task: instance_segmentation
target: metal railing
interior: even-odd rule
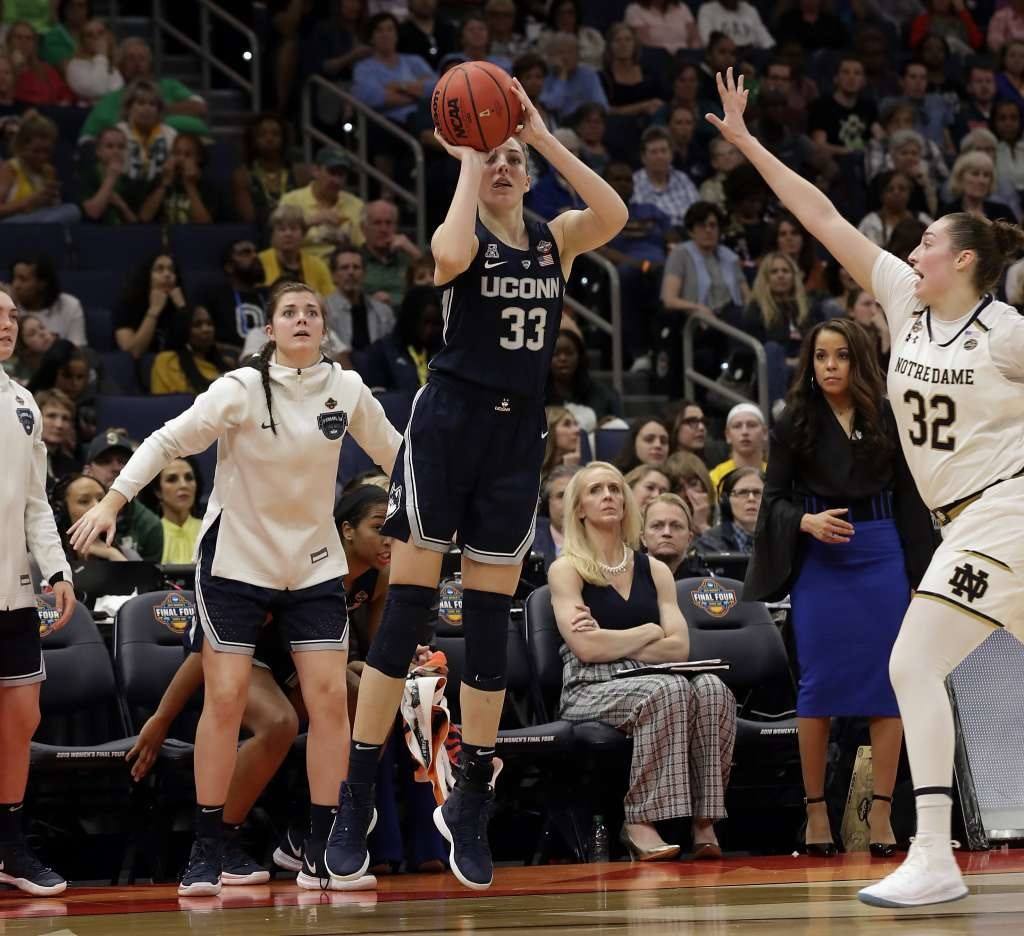
[[[684,391],[686,399],[694,399],[694,383],[735,403],[752,402],[750,397],[722,385],[700,373],[694,368],[694,337],[698,326],[704,326],[719,331],[731,339],[752,349],[756,358],[758,403],[766,418],[770,418],[767,364],[767,358],[763,344],[743,331],[716,318],[696,315],[690,315],[685,323],[682,336]]]
[[[413,208],[416,219],[416,241],[422,248],[426,243],[425,166],[423,148],[417,139],[336,85],[319,76],[313,76],[307,80],[302,93],[302,132],[305,162],[313,163],[313,141],[316,140],[326,145],[337,146],[338,142],[316,127],[313,121],[313,98],[315,89],[330,94],[352,109],[356,123],[357,150],[355,155],[349,153],[359,178],[359,195],[365,201],[368,196],[370,178]],[[414,190],[407,189],[378,170],[367,157],[367,128],[369,123],[389,134],[409,148],[415,164],[413,175]]]
[[[157,74],[162,68],[164,34],[173,38],[197,56],[201,63],[201,85],[204,92],[210,91],[212,70],[217,70],[250,95],[252,112],[261,111],[260,68],[261,49],[256,34],[252,29],[211,0],[192,0],[199,5],[199,31],[198,40],[183,32],[166,19],[163,12],[165,0],[153,0],[152,20],[154,25],[154,57]],[[250,57],[248,61],[250,77],[245,77],[213,54],[211,50],[212,19],[218,19],[237,31],[247,40]]]

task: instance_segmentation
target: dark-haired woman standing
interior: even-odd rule
[[[908,477],[871,339],[864,328],[853,321],[836,319],[814,328],[802,346],[799,373],[772,437],[766,485],[744,597],[750,600],[769,600],[791,594],[800,678],[797,714],[808,818],[806,841],[808,854],[824,857],[836,855],[824,800],[825,768],[831,716],[869,717],[872,743],[874,794],[870,816],[872,854],[887,858],[896,848],[888,817],[902,739],[899,711],[888,673],[888,661],[911,595],[931,556],[930,521]]]
[[[178,893],[194,896],[218,894],[221,888],[223,811],[235,763],[238,733],[246,703],[256,640],[269,611],[288,638],[310,722],[307,761],[311,799],[311,826],[304,849],[304,878],[311,887],[330,887],[322,859],[337,791],[347,768],[348,733],[346,670],[348,631],[343,578],[348,568],[339,535],[327,506],[333,502],[340,446],[348,430],[372,459],[390,471],[402,440],[358,375],[326,359],[321,351],[325,328],[322,302],[304,284],[286,283],[275,289],[268,306],[267,343],[254,363],[215,380],[187,411],[151,435],[136,451],[105,498],[72,526],[72,545],[82,553],[100,536],[111,539],[119,511],[174,458],[195,454],[218,441],[218,464],[198,546],[196,596],[203,633],[204,706],[196,737],[197,837]]]

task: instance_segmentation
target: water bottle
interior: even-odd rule
[[[592,863],[609,861],[609,834],[602,815],[594,815],[589,845],[588,861]]]

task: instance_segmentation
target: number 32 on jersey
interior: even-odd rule
[[[914,446],[930,445],[932,449],[944,451],[954,451],[956,439],[949,431],[956,419],[956,410],[955,401],[949,396],[941,394],[931,396],[926,399],[922,394],[914,390],[906,390],[902,401],[913,408],[911,415],[912,425],[909,431],[909,439]]]
[[[500,347],[506,350],[514,351],[525,348],[530,351],[538,351],[544,349],[547,310],[542,307],[537,307],[527,310],[520,307],[506,307],[500,315],[508,331],[499,340]]]

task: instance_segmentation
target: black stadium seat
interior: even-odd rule
[[[83,303],[86,323],[87,346],[98,352],[112,352],[115,348],[113,333],[113,314],[110,308],[97,305],[87,305]],[[70,290],[65,289],[73,295],[77,295]]]
[[[66,262],[69,233],[67,228],[59,224],[41,224],[7,223],[0,225],[0,270],[5,281],[10,272],[11,265],[17,258],[39,253],[47,254],[59,270],[65,266]]]
[[[129,271],[115,272],[104,270],[76,270],[60,271],[60,282],[62,290],[78,298],[87,312],[92,307],[113,309],[118,303],[122,294]],[[90,331],[88,336],[92,347],[100,351],[108,349],[92,344],[93,337]],[[108,347],[114,347],[112,329]]]
[[[257,233],[253,225],[245,224],[229,224],[199,225],[184,224],[169,226],[169,248],[181,270],[185,271],[183,275],[188,285],[188,271],[222,271],[221,258],[222,252],[226,246],[235,241],[245,239],[257,242]]]
[[[86,271],[118,271],[109,278],[119,285],[123,284],[123,276],[130,273],[140,264],[163,250],[163,229],[158,225],[139,225],[107,226],[95,224],[78,228],[74,241],[77,258],[77,268]]]

